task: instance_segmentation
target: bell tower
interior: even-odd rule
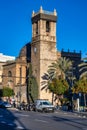
[[[41,85],[42,80],[43,82],[43,78],[42,78],[45,73],[47,73],[48,67],[53,61],[54,63],[57,58],[56,41],[56,26],[57,18],[57,14],[55,8],[53,12],[49,12],[42,9],[42,8],[41,6],[39,12],[36,12],[36,14],[33,10],[31,21],[32,21],[32,35],[31,52],[31,60],[33,72],[34,76],[36,77],[39,88],[39,97],[37,98],[44,99],[49,99],[50,101],[49,96],[50,98],[52,97],[50,96],[49,95],[49,92],[44,91],[46,90],[41,90],[42,86]]]

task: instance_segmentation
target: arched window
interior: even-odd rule
[[[36,34],[38,34],[38,22],[36,22]]]
[[[8,71],[8,77],[12,77],[12,72],[10,71]]]
[[[46,32],[50,32],[50,22],[48,21],[46,21]]]

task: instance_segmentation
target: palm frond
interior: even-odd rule
[[[87,71],[86,71],[80,75],[80,78],[82,78],[86,76],[87,78]]]

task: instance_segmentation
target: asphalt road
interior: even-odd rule
[[[78,115],[78,114],[73,113],[69,112],[58,111],[54,113],[42,113],[38,112],[26,111],[12,110],[0,109],[0,130],[87,130],[87,117],[83,116],[83,117]]]

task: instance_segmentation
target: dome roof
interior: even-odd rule
[[[31,45],[32,44],[28,43],[20,50],[19,57],[27,57],[25,58],[29,61],[31,61]]]

